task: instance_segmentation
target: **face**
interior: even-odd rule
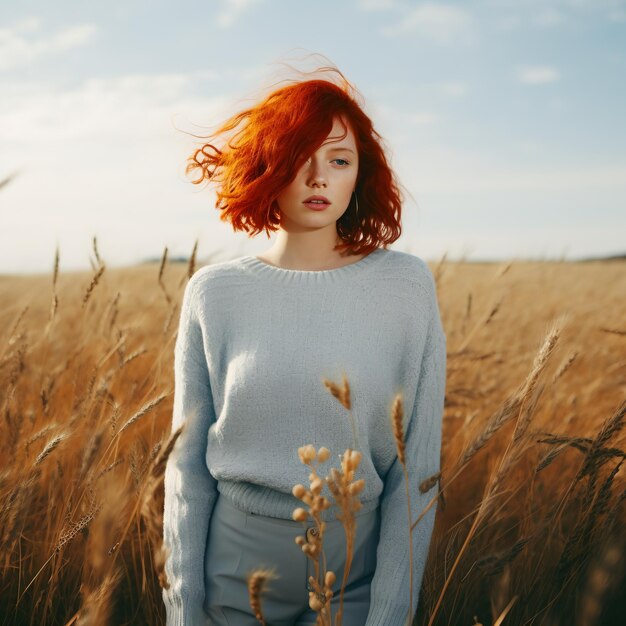
[[[358,171],[358,156],[355,138],[350,125],[346,123],[347,135],[341,139],[345,131],[340,119],[336,116],[330,133],[316,152],[312,154],[300,169],[291,183],[281,191],[276,200],[280,210],[280,222],[282,227],[288,230],[298,229],[302,230],[317,229],[332,225],[341,217],[348,207],[356,183]],[[313,206],[324,207],[320,211],[303,203],[309,196],[324,196],[330,204]]]

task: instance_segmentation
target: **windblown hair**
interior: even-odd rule
[[[396,178],[388,163],[383,147],[384,141],[357,102],[357,91],[337,68],[326,67],[321,70],[335,72],[341,77],[340,84],[320,79],[297,81],[275,90],[256,106],[242,111],[227,120],[213,133],[202,139],[217,139],[221,149],[206,142],[188,158],[186,174],[198,169],[200,177],[191,181],[197,185],[204,180],[218,183],[216,205],[222,221],[230,221],[235,231],[244,230],[253,236],[265,229],[268,237],[280,225],[280,209],[276,200],[281,190],[291,183],[302,165],[321,145],[331,131],[334,119],[338,115],[344,127],[348,122],[355,136],[359,159],[359,170],[356,183],[358,210],[353,194],[347,209],[337,221],[337,232],[341,241],[334,249],[351,254],[367,254],[378,247],[385,247],[399,238],[402,198]]]

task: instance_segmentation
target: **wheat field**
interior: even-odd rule
[[[414,624],[463,626],[509,624],[586,626],[621,624],[626,608],[626,552],[625,512],[626,328],[625,323],[626,261],[467,263],[443,259],[430,265],[435,275],[448,352],[448,366],[436,524]],[[95,240],[91,272],[61,272],[56,258],[48,275],[0,276],[1,318],[0,376],[2,392],[0,491],[1,582],[0,625],[163,624],[165,613],[160,590],[165,581],[161,537],[164,466],[177,435],[170,432],[173,391],[173,351],[182,294],[187,278],[210,258],[196,265],[196,245],[189,264],[169,263],[166,248],[161,262],[120,269],[109,269],[99,256]]]

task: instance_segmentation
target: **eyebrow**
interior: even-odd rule
[[[329,152],[338,151],[343,151],[352,152],[354,155],[354,151],[350,148],[346,147],[334,147],[336,148],[331,148],[328,150]]]

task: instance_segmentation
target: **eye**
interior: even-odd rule
[[[343,159],[337,158],[339,159],[334,159],[334,161],[342,161],[347,165],[349,165],[349,162]]]

